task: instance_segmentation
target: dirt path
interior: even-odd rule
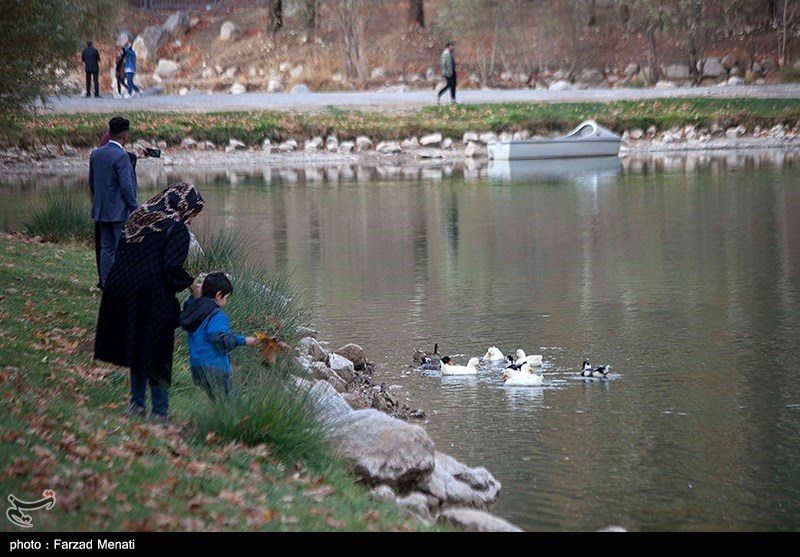
[[[413,111],[427,105],[434,105],[434,91],[386,91],[363,92],[254,93],[209,95],[205,94],[170,95],[151,93],[129,99],[118,99],[108,96],[99,99],[76,96],[50,99],[50,107],[46,111],[58,113],[108,113],[119,111],[190,112],[244,111],[253,110],[275,110],[314,113],[332,108],[348,108],[354,110],[396,112]],[[683,97],[800,99],[800,83],[787,84],[752,86],[733,85],[698,87],[653,88],[585,89],[566,91],[555,91],[536,89],[465,90],[459,92],[459,103],[476,104],[518,102],[596,102]]]

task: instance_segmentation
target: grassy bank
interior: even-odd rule
[[[570,129],[584,119],[593,119],[616,132],[653,126],[660,130],[667,130],[675,126],[691,125],[706,127],[716,124],[722,128],[743,125],[751,131],[756,127],[767,128],[780,124],[795,128],[800,125],[800,99],[710,99],[693,97],[596,103],[508,103],[493,105],[461,105],[431,106],[401,115],[330,108],[316,114],[296,114],[272,111],[225,112],[201,114],[146,112],[133,112],[124,114],[132,121],[133,139],[162,140],[177,146],[186,136],[225,145],[231,137],[252,145],[260,145],[266,138],[275,142],[290,138],[298,139],[335,134],[340,140],[351,139],[363,134],[374,139],[400,139],[435,132],[458,139],[467,131],[508,131],[527,130],[538,135]],[[93,147],[107,127],[110,114],[57,114],[26,117],[0,136],[0,144],[29,147],[38,143],[66,144],[84,148]]]
[[[128,380],[126,370],[92,361],[94,329],[100,295],[92,286],[96,281],[93,249],[84,243],[55,244],[34,242],[19,236],[0,235],[0,393],[3,403],[3,418],[0,422],[0,492],[28,501],[39,499],[46,488],[56,491],[56,507],[32,511],[33,531],[421,531],[421,524],[403,515],[395,505],[371,500],[337,460],[328,457],[312,463],[301,456],[276,452],[279,441],[258,443],[256,438],[238,438],[221,429],[219,422],[198,422],[208,399],[192,384],[185,354],[178,348],[170,400],[173,423],[163,426],[120,415],[127,404]],[[0,530],[10,532],[22,531],[6,520]]]

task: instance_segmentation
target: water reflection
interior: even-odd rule
[[[208,202],[195,231],[202,240],[218,227],[237,227],[260,263],[290,269],[316,310],[315,327],[331,349],[354,341],[378,364],[378,380],[401,387],[397,395],[410,406],[427,411],[425,427],[439,449],[472,466],[485,466],[504,486],[495,512],[528,530],[591,530],[617,523],[631,530],[796,530],[800,513],[800,388],[794,356],[800,341],[800,202],[798,153],[764,153],[746,155],[697,153],[622,157],[591,188],[574,176],[530,173],[518,181],[494,180],[488,165],[479,161],[372,167],[342,164],[222,172],[169,169],[139,174],[143,197],[179,179],[195,182]],[[507,353],[521,347],[544,356],[544,384],[538,388],[505,388],[496,369],[482,369],[476,377],[446,377],[409,368],[414,347],[431,348],[438,341],[442,355],[481,356],[493,344]],[[85,196],[85,176],[2,176],[2,226],[13,229],[45,192],[61,189]],[[608,381],[584,381],[579,375],[582,360],[613,365]]]

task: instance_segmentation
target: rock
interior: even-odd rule
[[[64,155],[66,156],[73,157],[78,155],[78,151],[73,147],[67,144],[62,144],[61,149]]]
[[[233,149],[242,149],[246,148],[246,144],[243,142],[239,140],[234,138],[230,138],[229,141],[229,147]]]
[[[471,141],[475,142],[479,141],[479,135],[474,132],[465,132],[463,136],[462,141],[463,143],[467,143]]]
[[[267,92],[284,92],[284,83],[279,79],[273,78],[268,80],[267,88]]]
[[[169,39],[169,33],[161,26],[156,25],[148,27],[134,39],[132,47],[137,56],[137,63],[142,61],[153,60],[157,55],[159,49],[166,44]]]
[[[575,86],[565,80],[559,80],[555,81],[549,85],[548,90],[557,91],[574,90]]]
[[[402,148],[396,142],[390,141],[383,141],[378,143],[378,144],[375,148],[376,151],[386,154],[394,154],[402,152]]]
[[[435,455],[435,466],[432,474],[424,480],[418,483],[419,490],[430,495],[440,502],[441,506],[465,506],[473,508],[488,508],[498,500],[501,489],[501,485],[484,467],[470,468],[459,462],[452,457],[437,451]]]
[[[671,80],[685,80],[690,78],[689,68],[684,64],[671,64],[664,67],[664,75],[666,79]]]
[[[221,25],[219,39],[226,42],[231,41],[231,42],[239,40],[243,36],[243,32],[242,28],[235,23],[230,21],[226,21]]]
[[[439,144],[441,144],[442,140],[442,133],[432,133],[434,134],[429,134],[422,137],[419,141],[422,146],[429,146]]]
[[[365,409],[342,415],[331,433],[339,455],[348,463],[353,473],[368,487],[386,484],[399,493],[409,491],[411,487],[431,474],[434,468],[435,463],[433,442],[422,427],[393,418],[382,412],[372,409]]]
[[[305,84],[304,83],[301,83],[294,85],[290,91],[290,93],[296,94],[309,93],[310,91],[309,87]]]
[[[355,145],[358,151],[365,151],[371,149],[373,145],[371,140],[365,136],[358,136],[355,141]]]
[[[173,14],[167,19],[163,25],[164,30],[173,38],[178,38],[184,35],[190,27],[190,20],[189,16],[186,12],[180,11]]]
[[[345,141],[341,142],[338,149],[340,153],[350,153],[355,147],[354,143],[351,141]]]
[[[704,61],[703,68],[703,77],[710,77],[714,78],[726,75],[727,72],[720,62],[719,58],[713,57],[709,57]]]
[[[437,520],[438,524],[455,526],[464,531],[469,532],[523,532],[523,530],[507,521],[483,511],[469,508],[451,508],[443,511],[438,515]]]
[[[478,148],[478,144],[472,141],[469,141],[464,151],[464,155],[469,158],[473,157],[477,154]]]
[[[349,343],[333,351],[336,353],[351,361],[355,370],[363,370],[365,367],[367,362],[365,350],[360,345]]]
[[[157,66],[153,74],[160,77],[170,77],[176,73],[180,71],[180,67],[176,61],[165,59],[159,59]]]

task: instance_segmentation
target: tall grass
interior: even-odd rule
[[[73,241],[90,245],[94,240],[94,226],[88,202],[77,200],[66,192],[48,193],[42,205],[32,207],[29,218],[22,225],[29,236],[40,236],[44,241],[58,243]]]
[[[290,352],[279,354],[274,363],[263,362],[259,348],[239,347],[232,354],[235,395],[226,396],[219,392],[212,397],[202,396],[191,411],[198,435],[204,437],[212,433],[220,438],[240,441],[249,445],[268,444],[277,457],[289,464],[300,459],[307,466],[320,470],[332,464],[333,460],[329,453],[324,432],[315,419],[315,410],[305,391],[296,386],[292,377],[303,373]],[[200,250],[195,250],[187,262],[187,268],[194,274],[221,271],[229,274],[234,290],[226,309],[233,332],[248,335],[261,332],[293,345],[299,340],[302,326],[308,323],[311,313],[288,275],[248,264],[248,253],[243,250],[243,243],[235,230],[219,229],[205,240]]]

